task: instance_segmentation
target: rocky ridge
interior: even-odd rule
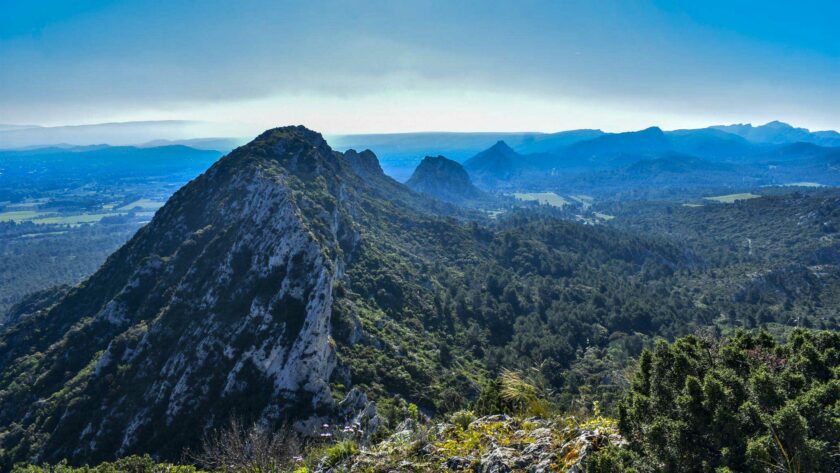
[[[470,471],[485,473],[522,472],[541,473],[558,471],[581,472],[589,454],[608,446],[622,447],[627,443],[618,433],[613,420],[597,418],[581,424],[570,418],[547,419],[535,418],[522,419],[504,415],[492,415],[479,418],[462,425],[446,423],[424,425],[409,419],[398,426],[393,434],[381,442],[370,447],[361,449],[358,453],[330,466],[325,458],[316,473],[332,473],[366,471],[379,472],[399,471],[408,472]]]

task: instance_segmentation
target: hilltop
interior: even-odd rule
[[[454,203],[463,204],[490,198],[473,185],[469,175],[461,164],[441,156],[434,157],[426,156],[406,183],[409,188],[421,193],[427,194],[441,200]]]

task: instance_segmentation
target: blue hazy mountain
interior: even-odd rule
[[[414,191],[429,195],[442,201],[458,204],[464,204],[481,200],[486,200],[490,197],[473,185],[470,176],[461,164],[442,156],[426,156],[405,184]]]
[[[327,137],[328,141],[335,149],[343,151],[350,149],[371,149],[376,152],[386,173],[398,180],[403,181],[408,178],[424,156],[442,155],[461,163],[499,141],[503,141],[519,153],[528,154],[554,151],[579,141],[593,138],[605,134],[599,130],[582,129],[552,133],[474,133],[440,132],[378,134],[336,135]]]
[[[737,135],[754,142],[761,143],[783,144],[785,143],[804,142],[827,146],[840,146],[840,133],[832,130],[812,132],[805,128],[794,127],[786,123],[778,121],[772,121],[764,125],[756,126],[749,124],[720,125],[709,128]]]
[[[221,156],[219,151],[197,149],[181,145],[142,148],[138,147],[124,146],[117,147],[104,145],[60,148],[55,147],[26,150],[0,150],[0,166],[2,179],[10,179],[26,177],[30,182],[48,176],[64,178],[80,177],[88,175],[104,178],[115,177],[131,177],[139,174],[150,175],[162,173],[180,172],[194,168],[201,172]]]
[[[507,181],[520,172],[524,165],[522,155],[513,150],[506,142],[501,140],[489,148],[477,154],[464,162],[464,166],[468,171],[474,180],[486,186],[492,187],[496,181]]]
[[[194,138],[196,130],[201,128],[202,122],[176,120],[157,120],[153,121],[136,121],[64,126],[38,126],[7,124],[0,126],[0,149],[49,146],[58,144],[77,145],[104,144],[115,145],[136,145],[158,139],[175,139]]]
[[[702,189],[748,189],[752,186],[781,185],[802,182],[830,185],[840,185],[840,148],[800,142],[778,144],[751,141],[739,135],[714,128],[663,131],[655,126],[640,131],[605,134],[590,139],[578,141],[548,153],[520,154],[502,141],[466,160],[465,165],[475,183],[483,189],[507,192],[514,190],[553,190],[613,197],[628,192],[641,190],[672,193]]]

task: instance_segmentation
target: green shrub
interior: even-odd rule
[[[418,421],[420,420],[420,414],[419,409],[417,405],[413,403],[409,403],[407,408],[408,412],[409,418],[413,420]]]
[[[661,468],[667,471],[840,471],[840,457],[836,456],[837,440],[840,436],[840,378],[840,333],[795,330],[786,344],[779,344],[766,334],[755,335],[741,332],[731,338],[720,341],[689,336],[670,344],[659,342],[653,351],[643,353],[629,394],[620,406],[620,430],[649,468]]]
[[[501,397],[515,408],[516,414],[530,416],[546,417],[549,415],[550,405],[547,399],[548,394],[540,381],[536,379],[511,370],[503,370],[500,376],[501,384]]]
[[[474,421],[476,418],[475,414],[471,411],[467,410],[461,410],[457,411],[450,416],[450,423],[451,423],[463,429],[467,429],[470,423]]]
[[[358,447],[355,441],[349,440],[343,440],[331,446],[326,449],[325,458],[326,465],[330,467],[336,466],[341,462],[357,454],[358,452]]]

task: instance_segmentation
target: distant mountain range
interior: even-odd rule
[[[612,158],[626,158],[631,161],[637,157],[650,158],[667,151],[717,159],[733,158],[770,149],[770,145],[803,142],[829,147],[840,146],[840,134],[834,131],[811,132],[803,128],[796,128],[781,122],[775,121],[761,126],[743,125],[714,126],[706,128],[664,131],[657,127],[634,132],[606,133],[600,130],[587,129],[548,133],[444,133],[440,132],[350,135],[337,135],[326,138],[338,150],[371,148],[377,152],[385,172],[399,180],[406,180],[423,157],[427,155],[441,155],[463,163],[500,141],[520,155],[533,155],[528,160],[536,163],[543,162],[546,168],[557,166],[558,160],[554,156],[562,156],[566,166],[571,165],[575,159],[582,165],[591,157],[612,154]],[[475,174],[473,179],[480,180]]]
[[[117,146],[133,145],[137,146],[152,142],[152,147],[167,144],[188,144],[197,148],[227,151],[238,145],[245,143],[248,139],[222,138],[211,138],[214,147],[207,147],[204,138],[196,139],[200,135],[221,127],[203,122],[179,120],[158,120],[156,121],[137,121],[64,126],[45,126],[6,124],[0,124],[0,149],[15,149],[54,146],[80,146],[102,144]],[[216,148],[221,142],[223,147]]]
[[[668,191],[678,188],[745,188],[768,185],[782,185],[803,181],[826,185],[840,185],[840,148],[803,141],[775,143],[753,140],[715,128],[688,130],[664,131],[655,127],[635,132],[607,134],[574,142],[553,151],[530,154],[521,153],[502,141],[466,160],[465,165],[473,181],[486,190],[545,189],[580,192],[605,196],[640,188]],[[774,130],[788,130],[790,139],[802,138],[829,144],[831,132],[805,135],[803,131],[774,122],[763,127],[754,127],[749,135],[777,141],[784,135],[772,134]]]
[[[614,175],[624,168],[641,161],[662,160],[672,156],[692,157],[680,164],[682,174],[691,173],[685,166],[696,167],[694,178],[704,178],[697,171],[710,169],[704,161],[723,162],[735,165],[725,180],[726,186],[737,182],[743,174],[750,178],[745,183],[766,185],[783,184],[791,180],[820,178],[819,183],[836,184],[836,148],[840,146],[840,133],[833,131],[811,131],[776,121],[759,126],[745,124],[713,126],[707,128],[664,131],[657,127],[632,132],[606,133],[600,130],[585,129],[550,133],[417,133],[338,135],[326,137],[336,150],[371,149],[377,152],[383,172],[400,181],[407,181],[424,156],[442,156],[457,162],[463,162],[473,182],[483,189],[531,187],[548,187],[559,183],[558,172],[568,176],[578,173],[610,172]],[[23,125],[0,125],[0,148],[41,148],[48,142],[50,149],[60,148],[69,152],[88,151],[109,146],[96,143],[136,143],[140,148],[181,145],[196,149],[228,152],[247,140],[239,138],[189,138],[183,136],[196,122],[158,121],[101,124],[63,127],[42,127]]]
[[[840,146],[840,133],[832,130],[812,132],[804,128],[797,128],[781,121],[773,121],[761,126],[755,127],[750,124],[740,124],[721,126],[715,126],[711,128],[740,136],[754,142],[779,144],[783,143],[800,142],[812,143],[824,146]]]

